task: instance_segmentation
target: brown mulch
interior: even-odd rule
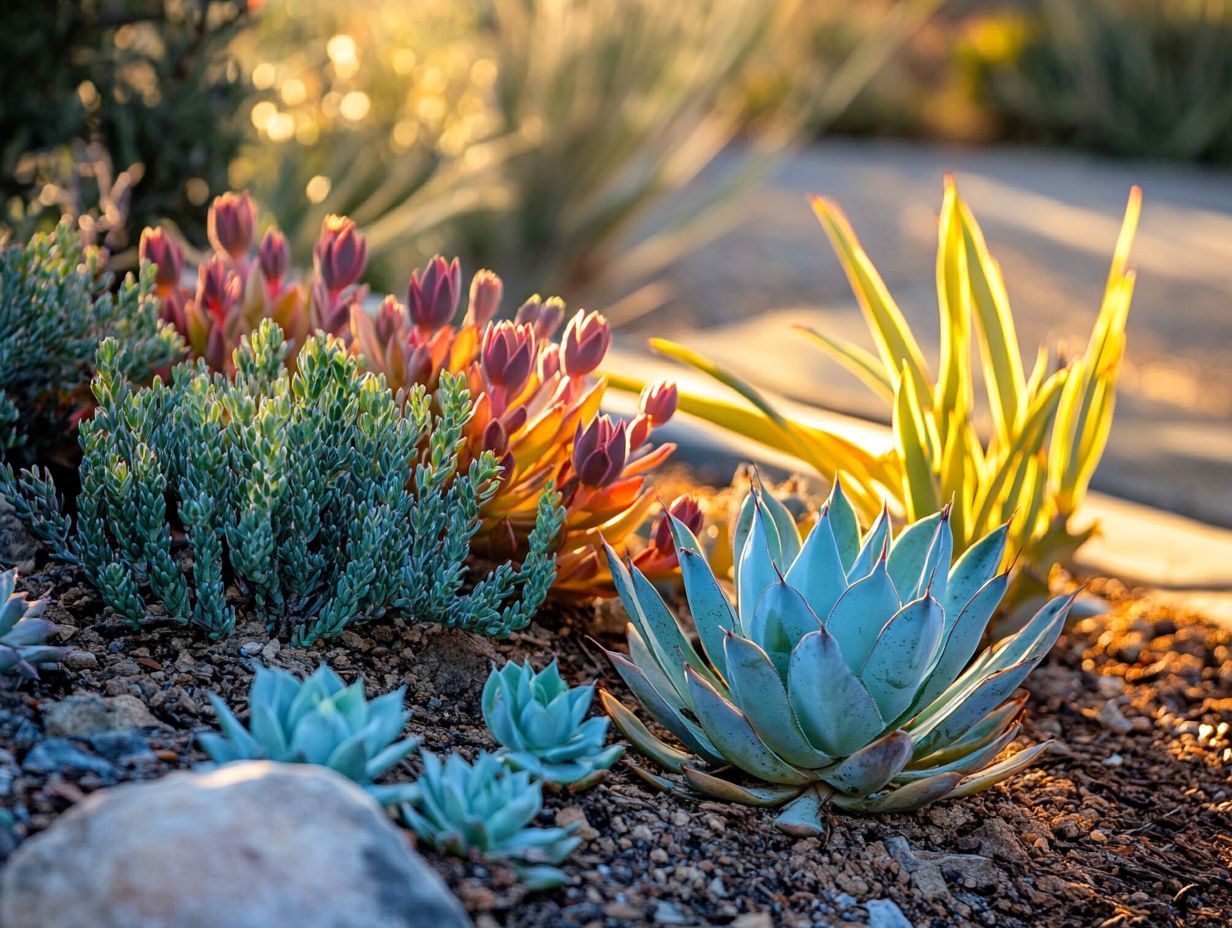
[[[1076,623],[1030,680],[1026,738],[1056,740],[1037,767],[984,794],[885,819],[835,816],[827,839],[794,839],[773,830],[766,812],[710,802],[694,803],[652,792],[624,768],[586,794],[549,796],[543,823],[580,821],[585,843],[567,863],[572,885],[550,894],[527,896],[506,868],[424,852],[482,925],[733,925],[739,928],[869,924],[864,901],[891,899],[916,927],[962,925],[1153,926],[1227,924],[1232,912],[1232,634],[1192,617],[1178,616],[1110,583],[1095,587],[1113,602],[1109,615]],[[346,634],[331,646],[308,651],[277,645],[259,625],[242,626],[232,640],[214,643],[181,626],[156,626],[137,632],[112,621],[94,625],[101,603],[70,569],[55,569],[23,578],[27,590],[56,595],[48,617],[75,627],[71,665],[17,691],[0,692],[0,769],[12,777],[0,797],[22,836],[41,830],[90,791],[119,780],[149,778],[202,761],[191,733],[213,725],[205,693],[218,692],[242,714],[252,670],[259,661],[303,672],[325,660],[345,677],[364,672],[371,694],[407,685],[413,730],[430,750],[473,752],[491,745],[478,710],[479,692],[493,659],[531,657],[540,665],[555,653],[572,682],[596,679],[620,694],[624,689],[590,636],[619,647],[620,608],[576,609],[556,616],[554,629],[537,625],[503,643],[391,619]],[[41,738],[41,703],[79,692],[138,696],[166,728],[146,731],[151,753],[104,765],[111,770],[44,775],[21,770],[22,760]],[[391,778],[412,778],[418,765],[412,757]]]

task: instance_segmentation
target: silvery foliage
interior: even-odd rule
[[[304,646],[394,610],[412,618],[500,636],[527,625],[555,578],[554,544],[563,516],[556,493],[541,496],[528,555],[520,567],[503,562],[462,590],[468,578],[467,560],[482,506],[498,490],[500,467],[489,453],[458,467],[471,400],[462,378],[445,373],[434,396],[419,387],[393,395],[381,376],[364,373],[342,345],[321,334],[310,338],[288,371],[280,327],[268,319],[236,349],[234,379],[211,373],[199,362],[174,367],[170,382],[136,389],[121,376],[121,343],[109,339],[100,346],[94,389],[98,410],[80,429],[82,458],[76,525],[69,526],[47,474],[0,468],[0,492],[18,501],[18,513],[54,556],[80,564],[112,610],[136,624],[145,618],[147,593],[173,621],[203,627],[215,638],[232,634],[236,614],[224,591],[233,582],[270,624]],[[192,562],[185,567],[174,540],[181,529]]]

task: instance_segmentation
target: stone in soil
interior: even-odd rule
[[[66,697],[60,701],[46,703],[42,709],[44,727],[50,737],[90,737],[96,734],[162,726],[142,701],[133,695],[125,694],[108,697],[88,693]]]
[[[471,923],[458,902],[377,805],[353,783],[323,767],[246,762],[206,772],[178,772],[152,783],[128,784],[93,794],[44,832],[19,846],[0,877],[0,925],[15,928],[293,928],[463,928]]]

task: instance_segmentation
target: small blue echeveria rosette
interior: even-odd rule
[[[405,687],[374,699],[366,700],[362,676],[348,686],[325,664],[303,682],[283,670],[258,667],[249,694],[250,723],[246,729],[217,694],[209,695],[222,732],[198,734],[198,743],[215,764],[258,759],[289,763],[308,763],[326,766],[354,781],[382,805],[395,805],[408,801],[417,790],[414,784],[377,785],[373,782],[419,746],[416,737],[398,740],[410,715],[404,709]]]
[[[513,768],[527,772],[552,786],[563,786],[578,792],[598,783],[624,751],[622,746],[604,747],[610,720],[604,717],[586,719],[594,694],[594,684],[570,688],[561,677],[554,659],[542,672],[536,673],[529,662],[521,665],[511,662],[490,674],[482,694],[482,709],[485,722],[496,741],[503,747],[500,757]]]
[[[534,827],[530,825],[542,810],[542,785],[527,772],[511,770],[501,757],[482,751],[472,765],[455,753],[444,760],[425,750],[422,754],[423,770],[413,799],[401,808],[405,823],[435,848],[464,858],[473,850],[489,858],[510,863],[530,890],[536,891],[554,888],[567,881],[566,874],[557,866],[580,844],[575,823],[565,827]]]

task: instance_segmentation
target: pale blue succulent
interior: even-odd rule
[[[634,749],[683,780],[642,772],[655,785],[759,806],[785,806],[777,823],[792,833],[816,833],[825,807],[864,812],[897,812],[984,789],[1029,765],[1047,747],[1043,743],[996,760],[1015,738],[1024,697],[1014,693],[1056,642],[1073,597],[1053,598],[1017,633],[975,655],[1009,579],[1001,569],[1008,535],[1005,525],[981,539],[951,565],[952,539],[948,509],[907,526],[894,537],[886,512],[864,536],[838,482],[806,538],[784,506],[760,490],[748,496],[733,530],[736,602],[729,602],[701,552],[701,545],[682,522],[671,522],[688,602],[701,646],[699,653],[648,580],[608,550],[610,567],[630,620],[627,654],[608,654],[641,705],[685,750],[657,738],[619,700],[604,692],[604,706]]]
[[[56,624],[41,617],[46,605],[46,600],[30,602],[25,594],[15,592],[17,572],[13,569],[0,574],[0,676],[15,675],[38,679],[37,666],[59,663],[67,653],[68,649],[44,644],[48,637],[59,628]]]
[[[542,672],[536,673],[529,662],[521,665],[509,661],[501,670],[493,669],[484,687],[482,698],[483,718],[494,738],[504,749],[500,756],[515,769],[523,770],[548,783],[581,790],[598,783],[624,751],[622,746],[604,747],[610,721],[604,717],[586,719],[594,694],[593,684],[570,688],[560,676],[557,663],[554,659]]]
[[[413,784],[379,785],[372,782],[416,749],[419,742],[415,737],[398,740],[410,715],[403,708],[405,688],[367,701],[362,676],[348,687],[333,670],[323,664],[303,682],[284,670],[258,667],[249,693],[249,725],[246,729],[216,694],[209,696],[223,732],[198,735],[199,744],[214,763],[259,759],[290,763],[309,763],[327,766],[359,784],[379,802],[387,806],[405,802],[414,792]]]
[[[463,857],[473,849],[490,858],[510,862],[530,889],[541,890],[561,885],[567,878],[558,866],[581,842],[574,834],[577,824],[564,827],[530,827],[542,807],[541,784],[524,771],[511,770],[498,756],[482,751],[472,765],[459,755],[450,755],[443,763],[434,753],[423,751],[423,772],[412,800],[402,808],[405,822],[423,839],[438,849]]]

